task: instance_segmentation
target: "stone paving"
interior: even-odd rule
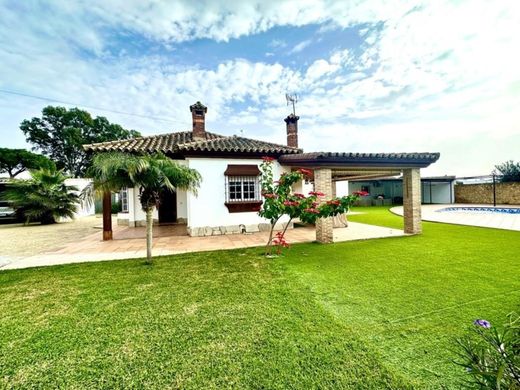
[[[422,220],[429,221],[446,223],[493,228],[520,231],[520,214],[495,213],[489,212],[459,211],[440,212],[436,211],[448,207],[493,207],[489,205],[461,204],[441,204],[437,205],[423,205],[421,210]],[[399,215],[403,215],[403,206],[390,208],[392,212]],[[520,206],[502,205],[497,205],[497,207],[514,208],[519,208]]]
[[[58,250],[24,257],[14,257],[4,256],[0,261],[0,270],[24,268],[72,263],[137,258],[146,257],[145,228],[133,228],[114,226],[114,241],[101,241],[102,232],[99,230],[76,242],[67,244]],[[185,226],[179,225],[154,227],[153,255],[158,256],[200,251],[208,251],[262,246],[267,242],[268,232],[201,237],[192,237],[185,235],[186,230]],[[349,226],[345,228],[334,228],[333,233],[335,242],[366,239],[404,236],[404,232],[400,230],[357,223],[349,222]],[[300,227],[293,229],[289,229],[286,234],[287,239],[290,243],[315,242],[315,227]]]

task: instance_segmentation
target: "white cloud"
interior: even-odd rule
[[[172,119],[171,123],[100,112],[93,112],[149,134],[190,128],[189,104],[201,99],[208,107],[208,129],[230,135],[243,128],[248,136],[285,142],[283,117],[289,112],[283,95],[288,91],[300,92],[298,107],[302,145],[308,150],[381,151],[407,151],[424,150],[441,151],[442,159],[431,168],[438,173],[485,174],[493,164],[508,159],[518,159],[520,124],[520,59],[513,50],[520,45],[520,6],[515,2],[490,3],[482,1],[456,3],[442,2],[375,4],[371,2],[305,1],[298,4],[274,1],[256,2],[156,2],[151,5],[138,1],[109,0],[81,5],[62,0],[51,2],[36,12],[27,5],[22,17],[13,9],[0,5],[2,20],[0,27],[1,87],[115,110]],[[204,37],[222,41],[284,25],[321,24],[344,27],[363,23],[363,44],[358,48],[340,49],[301,68],[231,58],[213,67],[179,66],[171,62],[171,57],[159,54],[136,57],[123,53],[116,59],[110,51],[115,45],[107,31],[121,28],[167,44]],[[24,138],[16,128],[22,119],[36,115],[45,102],[0,94],[1,125],[13,133],[8,139],[20,145]],[[271,41],[272,50],[284,47],[285,40]],[[236,102],[253,106],[245,110],[234,109]]]
[[[310,40],[306,40],[302,41],[294,46],[289,52],[288,54],[293,54],[298,53],[302,51],[309,46],[312,42],[312,40],[308,39]]]

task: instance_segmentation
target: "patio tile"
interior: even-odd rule
[[[133,258],[146,256],[146,245],[144,228],[134,232],[129,228],[116,227],[114,231],[114,241],[104,241],[100,239],[101,231],[86,237],[79,242],[68,244],[58,250],[33,256],[22,257],[14,259],[2,259],[1,269],[11,269],[60,264]],[[263,246],[269,237],[267,232],[206,237],[168,236],[167,233],[174,234],[180,230],[169,227],[163,231],[160,227],[156,229],[158,237],[154,238],[153,255],[158,256],[190,252]],[[400,230],[385,228],[351,222],[348,228],[334,229],[334,238],[336,242],[362,239],[401,236],[405,234]],[[315,240],[315,231],[313,227],[303,227],[290,230],[286,233],[289,242],[295,243],[304,242],[311,242]]]

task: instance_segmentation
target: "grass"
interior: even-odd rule
[[[519,232],[429,223],[424,223],[424,235],[323,245],[313,244],[294,245],[281,259],[264,259],[258,249],[196,253],[156,259],[151,267],[138,260],[94,263],[0,272],[0,387],[9,388],[332,388],[436,388],[459,388],[465,374],[452,364],[454,339],[463,334],[474,318],[484,318],[498,324],[509,311],[518,309],[520,301]],[[349,220],[399,227],[402,218],[390,214],[386,208],[369,208]]]

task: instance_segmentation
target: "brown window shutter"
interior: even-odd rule
[[[228,165],[226,171],[223,173],[227,176],[257,176],[261,173],[257,165],[234,165],[230,164],[232,165]]]

